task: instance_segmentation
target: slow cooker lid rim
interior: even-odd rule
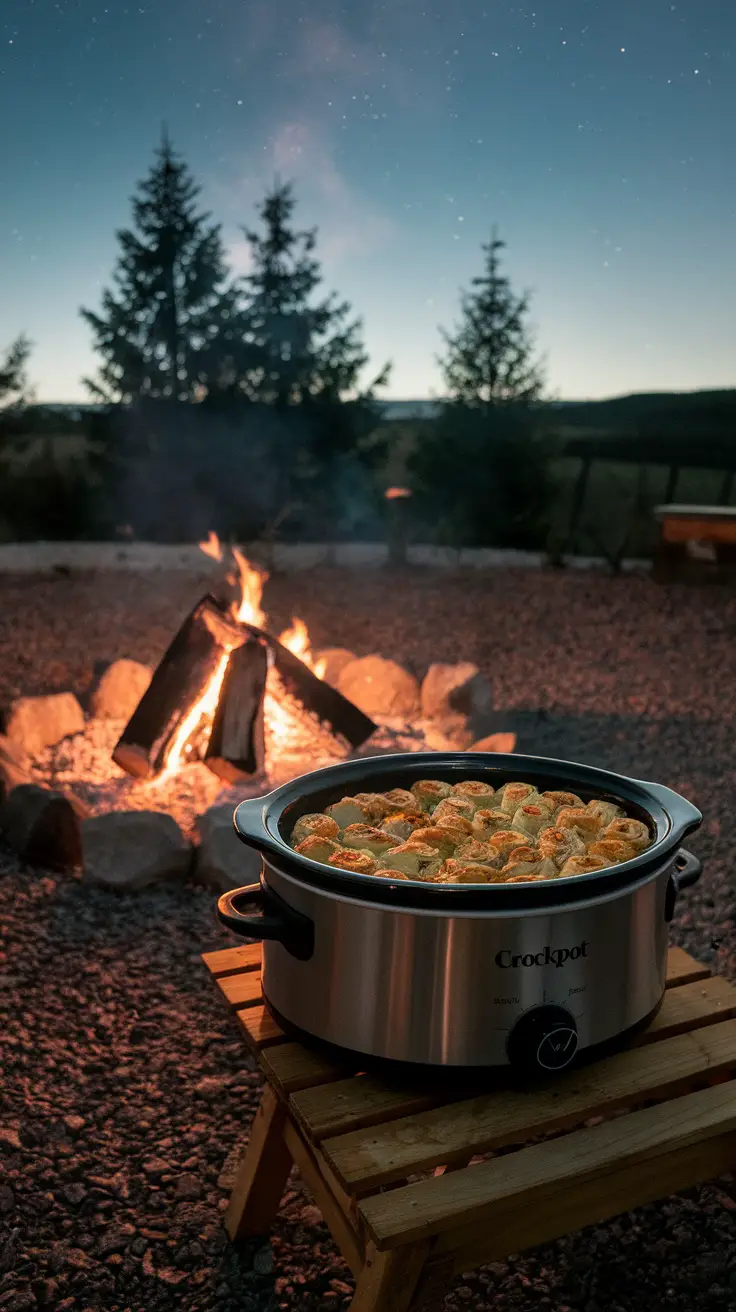
[[[399,888],[407,895],[419,891],[446,906],[457,897],[509,903],[518,899],[526,903],[550,904],[550,888],[555,890],[554,903],[578,901],[581,894],[593,896],[595,887],[609,888],[620,882],[625,886],[636,881],[644,869],[650,870],[674,853],[682,840],[699,822],[677,825],[655,790],[658,785],[593,766],[551,758],[511,754],[479,754],[473,762],[465,752],[448,753],[399,753],[380,757],[360,758],[316,771],[287,782],[260,799],[263,804],[262,823],[269,840],[270,854],[281,856],[312,885],[342,886],[372,901],[393,902],[395,897],[386,897],[390,889],[399,899]],[[614,797],[639,807],[654,825],[658,837],[645,852],[620,865],[583,875],[528,885],[467,885],[452,889],[404,879],[398,885],[345,871],[336,871],[295,853],[279,831],[284,814],[296,804],[326,791],[332,782],[339,784],[340,778],[354,787],[360,779],[404,773],[421,778],[429,765],[429,756],[439,778],[443,772],[471,774],[473,765],[480,771],[523,779],[524,775],[545,775],[547,766],[553,779],[572,788],[575,782],[587,792],[599,787]],[[544,886],[546,893],[536,897]]]

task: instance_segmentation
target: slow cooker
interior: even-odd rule
[[[284,1030],[347,1052],[357,1059],[446,1068],[511,1067],[528,1072],[555,1071],[626,1040],[653,1018],[664,995],[670,923],[679,891],[699,879],[702,863],[679,845],[703,821],[700,811],[671,789],[585,765],[521,755],[446,753],[412,753],[350,761],[302,776],[262,797],[241,802],[233,814],[236,833],[263,856],[261,882],[228,892],[218,902],[219,918],[240,936],[263,941],[262,985],[265,1003]],[[619,865],[588,874],[540,882],[449,885],[377,878],[327,867],[292,851],[287,840],[298,817],[354,793],[404,788],[425,777],[451,782],[479,778],[497,787],[514,780],[616,802],[649,826],[653,841],[646,851]],[[246,903],[255,903],[256,915],[240,910]]]

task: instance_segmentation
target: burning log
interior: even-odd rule
[[[264,701],[268,690],[278,703],[328,732],[346,752],[362,744],[376,729],[372,721],[341,694],[318,677],[301,658],[257,625],[231,613],[209,593],[197,604],[166,651],[114,751],[113,758],[120,767],[138,778],[151,778],[190,762],[201,761],[230,784],[261,772],[265,763]],[[263,615],[255,606],[253,611],[259,620]]]
[[[246,641],[232,653],[224,677],[212,725],[212,730],[204,757],[204,762],[212,772],[229,783],[235,783],[242,778],[259,774],[265,765],[263,698],[266,683],[268,659],[266,646],[258,637]]]
[[[147,778],[161,774],[164,770],[204,758],[213,749],[208,763],[219,774],[225,742],[234,767],[243,766],[233,777],[258,772],[264,756],[262,721],[258,714],[265,686],[266,660],[260,639],[254,632],[235,622],[213,597],[206,594],[195,607],[170,644],[112,754],[115,762],[134,777]],[[242,654],[245,645],[261,650]]]
[[[272,669],[277,681],[277,692],[291,700],[308,716],[314,717],[320,724],[326,726],[333,737],[344,740],[350,750],[354,750],[365,742],[377,728],[374,722],[356,706],[333,687],[316,676],[308,666],[278,640],[267,634],[263,634],[271,653]]]

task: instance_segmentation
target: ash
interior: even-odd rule
[[[194,836],[197,818],[213,805],[237,804],[246,797],[257,796],[306,772],[340,762],[350,756],[348,743],[334,737],[329,730],[269,680],[264,705],[267,772],[233,785],[225,784],[201,762],[185,766],[165,781],[135,779],[119,768],[112,759],[112,753],[124,729],[126,721],[88,719],[84,732],[64,739],[30,764],[30,772],[40,783],[73,791],[96,815],[115,810],[154,810],[170,813],[187,835]],[[355,755],[360,757],[430,749],[431,731],[420,722],[413,726],[401,720],[386,718],[379,723],[376,731]]]
[[[97,814],[115,810],[156,810],[170,813],[188,835],[193,833],[197,817],[215,803],[228,801],[230,792],[237,799],[250,794],[247,785],[238,787],[237,791],[227,787],[203,765],[198,763],[186,767],[164,782],[135,779],[119,768],[112,759],[112,753],[125,727],[125,721],[90,719],[84,732],[67,738],[48,750],[32,764],[31,771],[38,780],[52,787],[61,786],[71,790]],[[261,787],[252,787],[251,792],[257,793]]]

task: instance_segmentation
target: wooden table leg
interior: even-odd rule
[[[408,1312],[429,1250],[428,1242],[418,1242],[380,1253],[372,1244],[368,1246],[364,1268],[358,1279],[355,1293],[349,1312]]]
[[[266,1086],[252,1126],[249,1142],[237,1172],[235,1182],[225,1215],[225,1226],[231,1240],[267,1233],[277,1213],[292,1164],[292,1158],[283,1138],[283,1131],[287,1115],[285,1103],[278,1098],[270,1087]]]

